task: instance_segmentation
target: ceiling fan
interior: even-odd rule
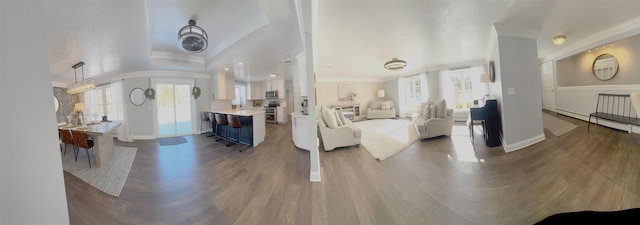
[[[183,51],[189,53],[197,53],[202,52],[207,49],[208,45],[208,37],[206,32],[201,27],[197,26],[195,20],[189,20],[189,25],[185,26],[186,27],[181,28],[178,34],[179,42],[179,48]]]

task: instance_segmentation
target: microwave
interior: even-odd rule
[[[277,99],[279,98],[278,93],[278,91],[266,91],[265,97],[267,98],[265,99]]]

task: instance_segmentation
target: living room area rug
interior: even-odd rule
[[[119,196],[123,188],[128,176],[137,152],[137,148],[118,146],[114,146],[112,157],[100,167],[95,166],[95,155],[91,150],[89,151],[91,158],[91,169],[89,166],[86,153],[84,149],[80,149],[77,162],[75,161],[73,151],[71,147],[68,147],[66,154],[62,155],[63,170],[77,177],[88,184],[107,194],[114,196]]]
[[[381,161],[401,151],[418,139],[418,132],[411,120],[406,120],[402,119],[398,120],[390,119],[375,119],[353,123],[362,131],[361,142],[362,146],[377,160]]]
[[[548,130],[553,134],[556,136],[559,136],[576,128],[578,127],[576,125],[563,120],[543,112],[542,114],[543,116],[543,128]]]

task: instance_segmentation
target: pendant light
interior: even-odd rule
[[[95,89],[95,80],[93,79],[84,79],[84,75],[83,70],[84,62],[80,62],[72,66],[74,70],[74,77],[76,82],[67,86],[67,93],[70,94],[75,94]],[[81,68],[82,75],[82,79],[79,83],[77,80],[77,68]]]

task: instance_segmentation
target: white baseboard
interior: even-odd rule
[[[592,125],[597,125],[605,126],[611,128],[629,132],[630,133],[636,133],[640,134],[640,126],[631,125],[627,124],[619,123],[603,119],[599,119],[597,124],[596,123],[596,119],[592,117],[591,123],[592,121]],[[589,116],[574,112],[566,110],[558,109],[556,113],[582,120],[588,122],[589,120]]]
[[[546,139],[544,133],[534,137],[518,142],[511,144],[504,143],[504,139],[502,144],[505,151],[506,152],[510,152],[518,150],[524,148],[542,141]]]
[[[133,136],[134,140],[151,140],[156,139],[156,137],[151,135],[136,135],[138,136]]]
[[[311,171],[310,174],[310,181],[313,182],[320,182],[321,180],[321,176],[320,172],[315,172]]]

